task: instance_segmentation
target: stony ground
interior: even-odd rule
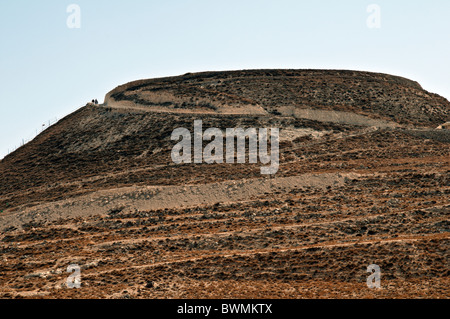
[[[112,208],[93,216],[42,220],[25,224],[22,229],[8,228],[1,234],[0,297],[101,298],[383,298],[449,298],[449,268],[450,232],[449,211],[450,178],[448,148],[436,141],[422,141],[421,155],[412,146],[397,144],[388,148],[376,148],[377,140],[366,136],[341,141],[347,148],[348,152],[309,153],[304,145],[298,153],[309,158],[303,166],[313,161],[319,167],[344,167],[338,172],[357,172],[358,177],[334,186],[312,185],[281,192],[274,190],[251,199],[182,208],[147,210]],[[382,288],[377,291],[366,287],[367,267],[370,263],[379,265],[382,272]],[[67,268],[71,263],[81,266],[82,285],[78,290],[66,288]],[[393,132],[378,133],[386,140]],[[291,171],[300,172],[302,168],[292,164]],[[125,201],[133,203],[133,195]]]
[[[402,117],[400,122],[409,125],[389,129],[315,121],[274,114],[257,115],[159,113],[136,110],[86,106],[70,115],[0,162],[0,298],[450,298],[450,130],[433,130],[434,121],[440,121],[446,112]],[[174,128],[185,127],[192,130],[193,120],[202,117],[205,127],[281,127],[279,172],[273,177],[261,177],[259,164],[192,164],[174,165],[169,156],[174,143],[169,137]],[[367,288],[367,266],[377,264],[381,270],[381,289]],[[71,289],[67,287],[68,266],[73,264],[80,266],[81,287]],[[416,83],[396,79],[393,84],[421,91]],[[377,77],[374,86],[390,79]],[[185,86],[177,95],[190,93]],[[145,82],[141,88],[156,90]],[[349,112],[354,105],[349,104],[342,109]],[[248,82],[241,90],[251,91]],[[430,128],[421,126],[430,119]],[[383,92],[386,99],[393,92]],[[354,83],[352,90],[360,88]]]

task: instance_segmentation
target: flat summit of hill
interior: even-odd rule
[[[401,77],[377,73],[340,70],[243,70],[240,71],[189,73],[182,76],[134,81],[118,87],[106,95],[105,104],[111,106],[137,108],[166,112],[241,114],[264,114],[287,115],[305,114],[307,110],[341,111],[354,113],[372,118],[404,124],[435,127],[445,122],[450,116],[450,102],[438,95],[426,91],[416,82]]]

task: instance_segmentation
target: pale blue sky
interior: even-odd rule
[[[118,85],[137,79],[183,74],[187,72],[264,68],[318,68],[364,70],[399,75],[418,81],[425,89],[450,99],[450,0],[413,1],[318,0],[314,1],[289,0],[229,0],[225,1],[203,0],[130,1],[96,0],[41,0],[0,0],[0,158],[24,139],[31,139],[44,122],[65,116],[95,97],[102,103],[105,94]],[[77,4],[81,9],[81,29],[68,29],[66,22],[69,15],[65,10],[69,4]],[[365,23],[369,15],[365,9],[373,3],[381,7],[381,29],[369,29]]]

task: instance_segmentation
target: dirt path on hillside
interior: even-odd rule
[[[109,190],[103,190],[87,195],[65,200],[40,205],[30,208],[26,208],[0,216],[0,232],[12,226],[21,230],[23,224],[34,222],[46,222],[66,218],[72,218],[104,214],[116,209],[129,210],[152,210],[170,208],[188,207],[202,205],[212,205],[216,203],[228,203],[252,199],[279,192],[288,192],[294,189],[308,187],[326,188],[328,186],[339,186],[344,184],[345,180],[357,178],[361,175],[354,173],[325,173],[321,174],[306,174],[298,176],[273,178],[263,178],[198,185],[172,186],[136,186],[120,188]]]

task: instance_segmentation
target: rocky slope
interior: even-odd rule
[[[390,75],[351,71],[315,70],[249,70],[242,71],[197,73],[175,77],[137,81],[120,86],[107,94],[104,105],[88,105],[69,115],[0,162],[0,297],[93,298],[228,298],[296,298],[449,297],[450,131],[434,129],[449,120],[450,103],[440,96],[424,91],[418,83]],[[274,176],[261,176],[260,164],[173,164],[170,151],[175,144],[170,137],[174,128],[185,127],[192,132],[195,119],[203,119],[203,128],[280,127],[280,168]],[[371,264],[380,265],[382,272],[382,290],[368,289],[366,267]],[[67,289],[67,266],[73,263],[81,265],[82,285],[80,289]]]

